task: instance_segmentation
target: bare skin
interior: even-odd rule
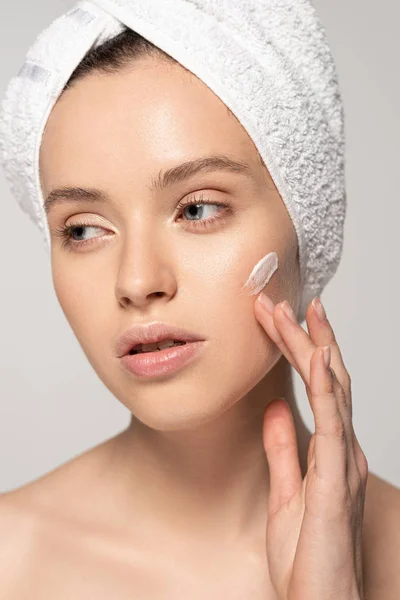
[[[273,398],[286,397],[295,421],[300,464],[305,475],[310,435],[298,411],[288,363],[254,318],[253,298],[238,293],[257,260],[272,250],[278,252],[280,267],[266,288],[275,303],[286,298],[295,309],[300,299],[296,233],[282,201],[249,136],[224,105],[206,86],[183,70],[147,59],[118,74],[92,75],[79,82],[60,99],[49,118],[41,149],[41,176],[44,195],[63,185],[98,188],[110,194],[112,204],[69,202],[54,207],[48,217],[52,240],[52,274],[58,300],[89,361],[111,393],[133,413],[128,429],[29,484],[0,496],[0,600],[73,599],[189,598],[276,599],[268,575],[265,552],[265,534],[269,488],[268,468],[262,441],[263,409]],[[204,357],[177,377],[156,384],[140,381],[122,371],[114,351],[116,339],[132,323],[164,320],[200,331],[210,344]],[[398,600],[400,589],[397,560],[400,550],[400,491],[371,473],[368,480],[364,521],[365,600]],[[233,173],[209,171],[156,194],[148,189],[157,172],[208,154],[224,154],[251,165],[252,180]],[[177,202],[200,194],[217,202],[231,201],[233,213],[208,228],[196,229],[174,216]],[[54,231],[78,217],[88,223],[99,239],[84,250],[67,251]]]
[[[133,597],[161,599],[178,598],[220,598],[223,593],[234,599],[249,597],[262,600],[277,600],[269,580],[264,545],[264,524],[261,524],[260,535],[247,540],[222,534],[213,540],[200,538],[189,525],[185,532],[174,533],[159,522],[142,521],[139,515],[131,522],[122,523],[109,501],[107,484],[112,477],[110,471],[116,457],[125,445],[126,430],[32,482],[0,496],[0,597],[4,600],[20,600],[27,597],[33,600],[66,600],[71,597],[84,600],[90,598],[127,600]],[[397,600],[400,588],[398,561],[400,550],[400,489],[369,472],[364,517],[363,552],[364,590],[366,600]]]

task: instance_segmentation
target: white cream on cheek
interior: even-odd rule
[[[254,267],[247,281],[243,286],[244,289],[249,289],[251,294],[256,295],[265,287],[278,267],[278,256],[276,252],[270,252],[262,258],[258,262]]]

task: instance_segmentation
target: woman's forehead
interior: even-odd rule
[[[209,155],[232,154],[258,167],[263,164],[257,149],[246,131],[218,97],[203,83],[195,77],[183,77],[179,67],[165,69],[164,65],[157,65],[153,60],[149,65],[143,61],[134,68],[123,70],[115,74],[94,73],[80,80],[64,93],[57,103],[48,119],[41,147],[42,170],[46,170],[46,166],[59,169],[67,163],[77,165],[77,161],[110,160],[110,155],[114,161],[132,160],[132,155],[137,163],[146,156],[160,162],[164,156],[167,161],[182,162],[190,157]]]

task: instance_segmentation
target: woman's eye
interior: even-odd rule
[[[73,249],[74,247],[87,245],[93,243],[99,236],[90,237],[89,239],[80,239],[76,240],[74,237],[76,230],[78,238],[84,235],[85,230],[91,229],[94,230],[99,230],[106,231],[103,227],[91,225],[86,223],[77,223],[66,226],[59,229],[55,229],[54,234],[62,239],[62,248]]]
[[[187,217],[188,222],[197,223],[201,222],[206,225],[217,220],[229,205],[207,201],[196,201],[198,202],[185,203],[177,206],[181,206],[181,214]]]
[[[193,229],[200,227],[204,228],[209,227],[217,220],[225,218],[231,211],[231,203],[221,203],[213,202],[209,199],[204,199],[201,195],[190,202],[180,201],[177,206],[180,215],[184,215],[188,217],[182,220],[186,223],[190,223],[189,227]],[[96,240],[105,236],[94,236],[87,239],[82,239],[86,230],[97,230],[106,231],[103,227],[97,226],[82,222],[78,222],[55,230],[54,234],[63,240],[62,245],[63,248],[72,249],[96,243]],[[77,232],[77,237],[81,239],[75,239],[75,232]]]

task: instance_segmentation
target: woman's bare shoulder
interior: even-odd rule
[[[21,494],[16,491],[0,494],[0,597],[14,600],[13,594],[21,575],[29,566],[29,562],[33,545],[37,532],[38,523],[33,511],[29,510],[28,505],[22,501]]]
[[[364,517],[363,548],[363,570],[366,594],[366,599],[377,600],[398,600],[400,596],[400,489],[377,475],[369,473],[367,484]]]
[[[68,500],[72,498],[67,484],[73,482],[68,469],[60,469],[55,472],[48,474],[11,491],[0,494],[0,600],[19,600],[23,598],[39,598],[43,600],[53,596],[47,590],[50,572],[52,581],[55,577],[54,570],[62,580],[63,566],[74,557],[74,551],[78,555],[83,532],[79,537],[79,528],[71,517],[72,510],[67,510]]]
[[[55,549],[57,540],[60,539],[60,544],[65,536],[59,533],[72,530],[70,516],[79,505],[79,485],[90,470],[85,466],[88,458],[93,452],[88,451],[30,482],[24,484],[17,488],[0,494],[0,598],[10,600],[23,597],[20,588],[23,581],[29,581],[34,578],[40,564],[53,558],[51,548]],[[73,503],[73,509],[67,510]]]

